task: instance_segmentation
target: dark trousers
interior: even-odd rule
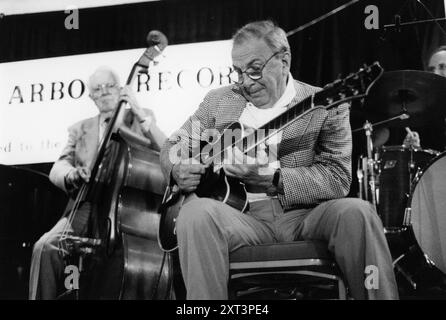
[[[56,299],[59,294],[64,291],[64,275],[65,263],[60,248],[59,241],[61,236],[64,231],[71,235],[82,236],[86,232],[90,216],[90,207],[86,205],[81,206],[77,211],[71,224],[69,221],[68,216],[75,202],[71,200],[68,204],[63,216],[50,231],[46,233],[34,244],[31,262],[29,289],[29,299],[33,300],[40,299],[50,300],[51,299]]]

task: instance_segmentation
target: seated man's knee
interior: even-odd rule
[[[348,224],[359,225],[380,223],[380,220],[373,206],[368,202],[360,199],[352,198],[347,198],[338,200],[337,207],[337,212],[341,220]]]
[[[181,209],[178,217],[176,223],[176,229],[181,231],[186,230],[200,230],[202,226],[207,224],[212,221],[211,214],[214,209],[215,201],[207,198],[198,198],[190,201],[185,204]]]
[[[42,256],[42,259],[52,259],[57,256],[59,256],[59,237],[54,236],[50,236],[39,243],[40,248]]]
[[[33,248],[33,255],[35,255],[41,253],[44,249],[45,243],[46,245],[46,240],[45,236],[43,236],[40,238],[34,243]]]

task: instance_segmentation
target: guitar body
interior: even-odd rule
[[[204,197],[214,199],[222,202],[242,212],[246,211],[248,206],[247,195],[244,183],[237,179],[227,176],[221,166],[226,159],[227,153],[222,151],[228,148],[232,151],[233,144],[237,141],[241,141],[245,134],[243,125],[239,122],[234,122],[226,128],[215,142],[207,143],[202,143],[201,148],[201,162],[203,163],[211,157],[216,157],[202,177],[199,186],[195,192],[198,197]],[[235,146],[243,151],[243,145],[235,143]]]
[[[219,173],[209,173],[216,176],[212,179],[208,179],[206,174],[202,177],[203,182],[200,184],[195,192],[198,197],[204,197],[214,199],[224,203],[242,212],[246,211],[248,206],[247,195],[244,184],[240,180],[226,176],[222,168]]]
[[[186,197],[176,186],[172,188],[168,187],[165,194],[163,203],[159,209],[160,216],[160,220],[158,236],[158,243],[162,250],[168,252],[173,251],[177,249],[176,222],[180,210]]]
[[[225,175],[222,168],[219,173],[213,173],[211,168],[209,168],[203,178],[195,193],[199,197],[211,198],[224,203],[244,213],[248,208],[248,202],[247,195],[244,184],[238,180]],[[178,247],[176,233],[176,221],[184,201],[187,196],[180,192],[178,188],[168,189],[165,196],[165,201],[159,210],[161,217],[159,227],[159,243],[162,249],[167,252],[175,250]]]
[[[215,172],[215,167],[211,164],[202,177],[200,183],[195,192],[198,197],[210,198],[224,203],[244,213],[248,208],[248,201],[245,186],[240,180],[227,176],[222,168]],[[176,249],[177,245],[175,224],[186,196],[176,187],[167,188],[163,203],[160,209],[161,217],[159,235],[159,244],[164,251],[171,251]],[[215,150],[223,150],[228,141],[239,140],[243,135],[243,128],[242,124],[238,122],[234,122],[225,129],[217,141],[210,143],[203,143],[200,150],[209,150],[205,153],[201,153],[201,159],[205,161],[208,157],[212,157]],[[223,162],[221,158],[219,164]]]

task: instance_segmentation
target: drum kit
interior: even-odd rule
[[[366,136],[366,155],[361,155],[358,160],[357,179],[359,186],[359,197],[372,203],[375,207],[382,221],[393,259],[394,269],[400,289],[416,293],[435,287],[446,289],[446,152],[441,153],[434,150],[408,145],[384,146],[388,138],[388,128],[420,127],[429,126],[433,118],[446,117],[446,78],[431,73],[411,70],[386,72],[372,88],[363,104],[362,111],[367,119],[362,127],[352,131]]]

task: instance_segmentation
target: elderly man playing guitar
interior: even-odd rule
[[[316,108],[267,140],[264,148],[257,148],[257,155],[268,154],[269,163],[246,161],[225,162],[222,166],[227,177],[238,180],[246,187],[249,206],[236,209],[227,202],[197,195],[209,167],[209,162],[186,158],[193,146],[193,137],[202,135],[212,129],[222,132],[230,123],[237,121],[245,127],[257,129],[304,99],[315,94],[319,89],[295,80],[290,73],[291,55],[285,32],[270,21],[261,21],[248,24],[235,33],[233,38],[232,61],[239,78],[236,84],[214,90],[208,93],[198,109],[182,127],[162,148],[161,161],[166,178],[187,196],[181,207],[175,226],[178,243],[180,263],[186,286],[188,299],[227,299],[228,261],[229,253],[243,246],[303,239],[324,239],[346,278],[354,299],[398,299],[398,293],[393,271],[391,258],[380,220],[371,204],[358,199],[345,199],[351,183],[351,135],[348,104],[344,104],[328,110]],[[379,272],[379,284],[368,289],[364,286],[366,266],[375,266]],[[240,152],[236,150],[234,160],[241,160]],[[176,157],[177,150],[183,150],[182,159]]]

